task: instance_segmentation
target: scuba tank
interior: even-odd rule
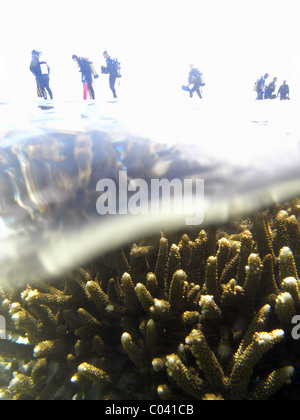
[[[90,67],[90,68],[94,78],[95,79],[99,78],[99,76],[94,66],[93,62],[91,62],[89,63]]]

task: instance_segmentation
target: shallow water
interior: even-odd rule
[[[117,247],[153,230],[165,227],[176,229],[185,225],[189,216],[204,213],[204,219],[198,218],[203,226],[222,223],[298,195],[300,183],[300,127],[295,115],[297,103],[270,102],[239,104],[227,108],[225,103],[204,102],[161,102],[147,106],[129,101],[111,102],[0,102],[0,180],[2,193],[0,200],[0,281],[2,285],[29,281],[36,276],[45,278],[59,274],[84,262],[96,255]],[[174,206],[168,211],[153,212],[149,206],[154,203],[149,189],[143,197],[148,207],[141,215],[129,210],[128,203],[134,192],[128,193],[124,200],[117,194],[115,211],[101,216],[96,206],[101,193],[97,189],[98,180],[113,180],[118,192],[121,172],[127,176],[124,186],[133,179],[133,187],[140,179],[150,186],[152,179],[204,180],[204,196],[198,202],[196,188],[189,192],[186,205],[180,207],[182,196],[174,196]]]

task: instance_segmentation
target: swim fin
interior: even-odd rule
[[[190,90],[188,86],[182,85],[181,89],[182,87],[182,90],[189,92]]]

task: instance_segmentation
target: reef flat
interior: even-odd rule
[[[293,318],[300,313],[300,282],[299,278],[300,256],[300,199],[291,201],[222,227],[209,227],[199,232],[190,227],[186,232],[158,232],[136,244],[131,244],[101,257],[61,278],[47,282],[37,279],[26,286],[0,290],[0,314],[6,321],[6,339],[0,340],[0,397],[4,400],[87,399],[127,400],[156,399],[168,400],[211,399],[236,400],[299,399],[300,344],[293,334]]]

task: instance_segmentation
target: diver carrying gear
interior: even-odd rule
[[[190,70],[188,78],[188,85],[186,88],[182,87],[183,90],[187,90],[190,94],[190,98],[194,97],[193,96],[193,93],[196,92],[199,98],[202,99],[201,89],[200,88],[205,85],[204,81],[203,80],[203,75],[198,69],[193,67],[193,64],[190,64]],[[191,84],[193,86],[190,88]]]
[[[115,87],[115,85],[116,79],[121,77],[121,75],[120,68],[121,68],[120,64],[117,59],[112,59],[107,52],[108,51],[103,51],[103,56],[106,60],[107,67],[102,66],[100,71],[104,74],[109,74],[109,86],[113,94],[113,98],[117,98]]]
[[[47,97],[47,96],[45,88],[44,81],[42,73],[40,64],[39,57],[42,53],[36,50],[32,50],[32,55],[30,65],[30,70],[34,75],[36,79],[37,89],[37,96],[40,98],[44,98],[46,101]]]

